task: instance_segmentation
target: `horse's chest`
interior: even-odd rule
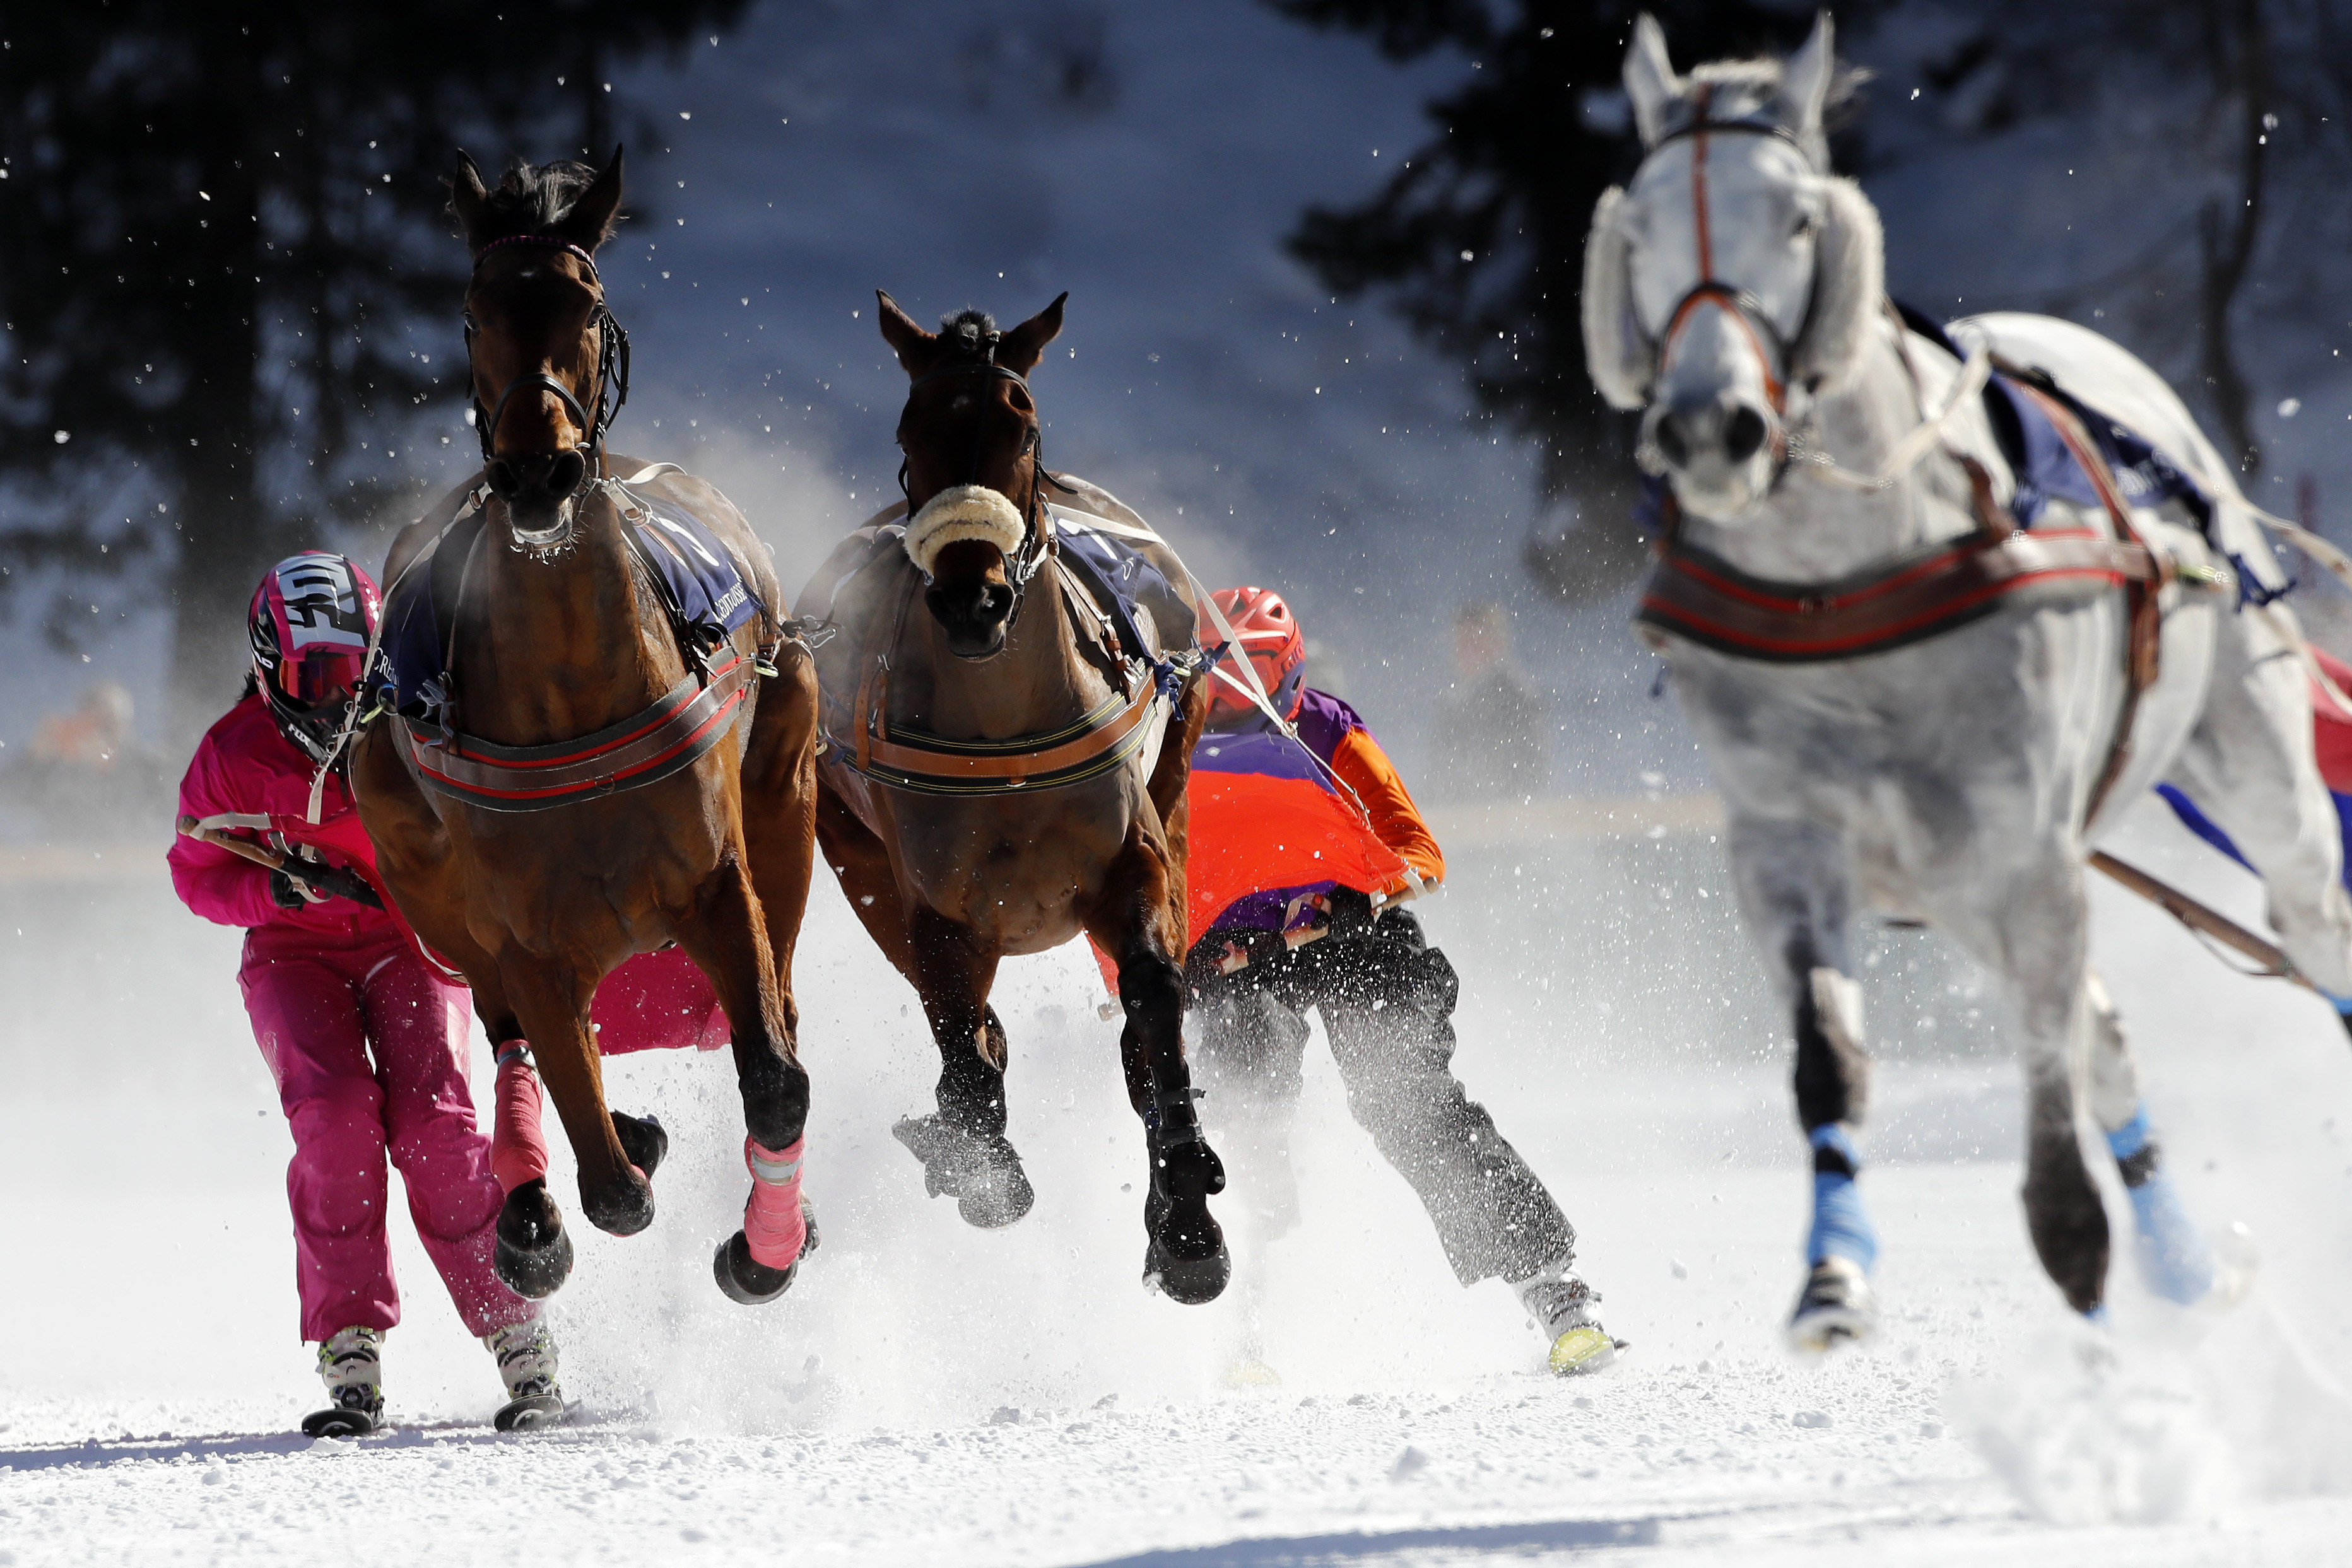
[[[1110,789],[1082,787],[1027,800],[1003,798],[958,803],[936,811],[901,813],[896,832],[900,874],[921,903],[1012,953],[1045,950],[1075,936],[1129,834],[1133,811],[1114,779]]]

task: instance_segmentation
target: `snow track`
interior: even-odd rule
[[[386,1348],[394,1432],[352,1444],[289,1435],[316,1389],[297,1341],[279,1170],[288,1145],[229,981],[234,939],[196,928],[145,889],[0,925],[0,976],[17,1005],[0,1040],[0,1186],[18,1196],[0,1306],[0,1563],[665,1563],[756,1552],[796,1564],[1279,1565],[1575,1562],[2226,1563],[2352,1562],[2352,1414],[2338,1391],[2352,1365],[2351,1052],[2307,997],[2231,979],[2159,920],[2102,894],[2101,960],[2139,1041],[2158,1120],[2200,1215],[2255,1224],[2265,1268],[2248,1307],[2212,1322],[2152,1301],[2119,1261],[2112,1333],[2074,1325],[2033,1265],[2018,1211],[2014,1070],[1971,1057],[1885,1064],[1863,1178],[1885,1238],[1883,1336],[1864,1353],[1809,1367],[1779,1348],[1806,1208],[1777,1027],[1753,1008],[1754,972],[1658,974],[1656,1001],[1597,1028],[1590,998],[1627,993],[1565,950],[1545,984],[1480,921],[1530,874],[1556,878],[1531,904],[1638,902],[1654,888],[1595,886],[1590,863],[1465,858],[1430,925],[1465,975],[1461,1071],[1568,1207],[1611,1328],[1635,1344],[1620,1369],[1559,1383],[1502,1286],[1456,1289],[1403,1185],[1377,1161],[1317,1053],[1297,1142],[1303,1226],[1238,1257],[1264,1279],[1263,1343],[1278,1386],[1225,1388],[1242,1331],[1238,1300],[1188,1312],[1141,1291],[1137,1149],[1090,969],[1071,952],[1009,966],[998,1003],[1013,1033],[1013,1128],[1040,1192],[1035,1214],[1005,1232],[974,1233],[922,1189],[887,1121],[927,1102],[931,1053],[832,891],[816,894],[800,983],[816,1093],[810,1176],[827,1240],[787,1300],[757,1312],[730,1306],[709,1283],[709,1249],[742,1202],[731,1074],[720,1055],[612,1063],[614,1103],[661,1113],[674,1134],[655,1228],[626,1242],[580,1228],[580,1266],[554,1308],[578,1423],[547,1435],[495,1436],[496,1378],[403,1237],[408,1317]],[[2171,853],[2154,819],[2133,851],[2252,917],[2251,883]],[[1696,1052],[1669,990],[1720,988],[1706,1001],[1756,1032]],[[1901,988],[1872,980],[1872,1031],[1894,1058],[1918,1034]],[[97,1238],[152,1238],[147,1259],[92,1269]],[[1678,952],[1703,952],[1722,935],[1679,898]],[[99,967],[106,940],[139,964]]]

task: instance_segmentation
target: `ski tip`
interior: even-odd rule
[[[1574,1376],[1598,1372],[1614,1364],[1627,1343],[1615,1341],[1606,1332],[1595,1327],[1577,1327],[1562,1333],[1551,1345],[1548,1357],[1550,1372],[1559,1376]]]
[[[1248,1389],[1278,1386],[1283,1381],[1278,1372],[1258,1357],[1246,1355],[1234,1362],[1223,1374],[1223,1380],[1224,1386],[1231,1389]]]
[[[553,1393],[516,1398],[502,1407],[494,1417],[494,1427],[502,1433],[529,1431],[561,1424],[570,1412],[561,1397]]]

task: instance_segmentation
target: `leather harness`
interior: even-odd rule
[[[851,706],[848,736],[825,735],[826,748],[838,761],[875,782],[911,792],[968,796],[997,795],[1076,784],[1098,777],[1130,760],[1151,737],[1153,706],[1161,690],[1147,668],[1148,650],[1122,650],[1118,631],[1055,547],[1050,510],[1039,508],[1046,518],[1046,545],[1080,650],[1108,674],[1115,689],[1096,707],[1059,730],[992,740],[950,738],[888,721],[889,651],[897,646],[920,585],[919,574],[909,573],[891,614],[869,613],[859,657],[860,678]],[[896,547],[895,535],[877,538],[884,551]]]
[[[1780,664],[1828,663],[1890,652],[1961,627],[2009,606],[2074,601],[2118,588],[2125,592],[2127,620],[2126,690],[2084,821],[2095,818],[2129,760],[2133,726],[2140,698],[2157,680],[2162,623],[2158,592],[2169,563],[2140,536],[2104,455],[2070,407],[2006,365],[2007,372],[2043,413],[2092,482],[2110,521],[2112,536],[2084,528],[2024,529],[1995,501],[1982,465],[1956,453],[1969,476],[1979,529],[1962,541],[1936,544],[1847,579],[1826,584],[1793,584],[1754,578],[1682,538],[1679,510],[1667,495],[1667,526],[1634,618],[1643,639],[1660,649],[1672,635],[1735,657]]]

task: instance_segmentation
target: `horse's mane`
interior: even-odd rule
[[[469,237],[478,247],[499,239],[551,233],[600,174],[596,169],[577,160],[560,160],[538,166],[517,161],[484,200],[478,229]],[[611,237],[615,225],[611,221],[588,246],[592,250]]]
[[[987,337],[998,331],[992,317],[976,308],[967,308],[942,317],[939,336],[942,347],[946,353],[960,359],[978,360],[984,353]]]

